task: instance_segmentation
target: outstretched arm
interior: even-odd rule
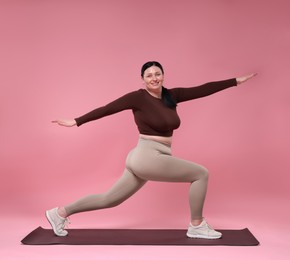
[[[207,96],[223,90],[243,83],[255,76],[257,75],[257,73],[253,73],[248,75],[244,76],[221,81],[209,82],[199,86],[187,88],[177,88],[171,89],[171,92],[177,103],[190,100]]]
[[[52,123],[56,123],[59,125],[67,127],[72,127],[76,125],[79,126],[87,122],[99,119],[100,118],[128,109],[133,109],[136,105],[137,102],[138,104],[139,91],[135,91],[128,93],[104,106],[97,108],[90,112],[80,117],[79,117],[72,119],[61,119],[53,120]]]

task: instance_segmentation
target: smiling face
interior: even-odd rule
[[[145,84],[147,91],[148,91],[156,96],[156,94],[159,98],[161,95],[162,88],[164,79],[164,75],[162,71],[159,67],[155,66],[151,66],[144,71],[143,80]]]

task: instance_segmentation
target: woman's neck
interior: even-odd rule
[[[161,99],[162,93],[162,89],[159,89],[155,91],[149,90],[146,88],[146,90],[148,93],[156,98],[157,98]]]

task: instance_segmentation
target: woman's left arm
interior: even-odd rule
[[[209,82],[199,86],[186,88],[174,88],[170,90],[173,97],[176,101],[178,103],[186,101],[204,97],[218,92],[223,90],[243,83],[255,76],[258,73],[253,73],[248,75],[240,77],[219,81]]]

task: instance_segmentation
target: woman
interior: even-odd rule
[[[190,183],[189,197],[191,216],[191,220],[187,233],[187,237],[194,238],[217,239],[223,235],[211,228],[203,217],[203,207],[207,189],[208,177],[208,173],[207,169],[200,165],[171,156],[171,146],[173,130],[177,129],[181,123],[176,110],[177,103],[203,97],[225,89],[242,83],[255,76],[255,74],[226,80],[208,83],[197,87],[185,88],[177,88],[167,89],[163,86],[164,76],[164,72],[161,64],[155,61],[150,61],[143,65],[141,71],[141,77],[145,84],[145,89],[141,89],[129,93],[102,107],[96,109],[80,117],[69,120],[54,120],[53,122],[65,127],[79,126],[90,121],[95,120],[128,109],[132,110],[140,135],[137,146],[128,154],[126,161],[126,167],[122,176],[108,191],[102,194],[97,194],[89,195],[63,207],[56,208],[46,211],[46,216],[57,236],[65,236],[69,233],[64,229],[67,221],[67,217],[76,213],[112,207],[119,205],[140,189],[147,181],[186,182]]]

